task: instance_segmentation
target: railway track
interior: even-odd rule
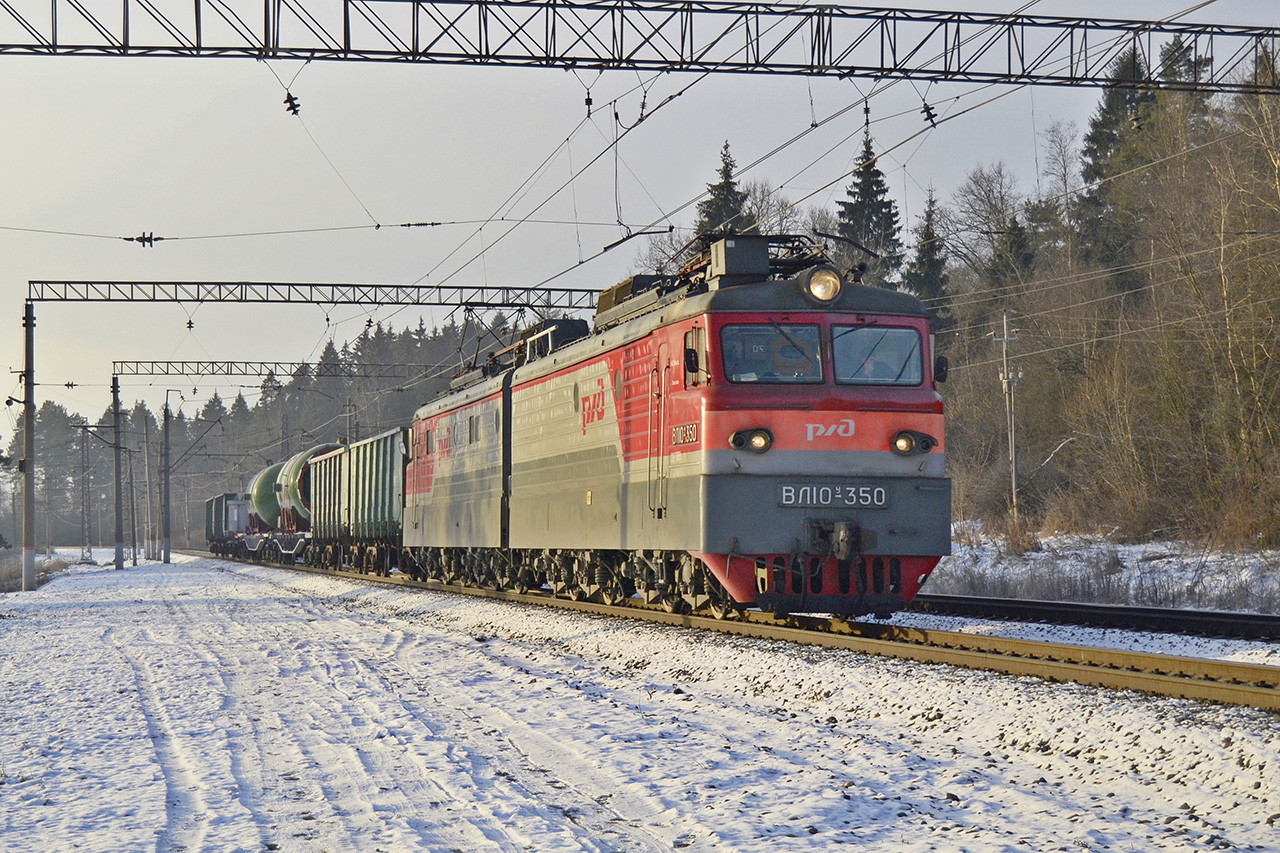
[[[773,639],[936,664],[940,664],[1117,689],[1280,711],[1280,667],[1058,644],[804,616],[779,617],[758,611],[746,611],[738,619],[720,620],[707,617],[669,613],[659,608],[634,604],[617,607],[591,602],[576,602],[533,591],[525,594],[410,579],[405,575],[382,576],[352,572],[336,572],[301,566],[276,567],[309,573],[516,602],[765,639]],[[208,557],[208,553],[191,551],[192,556]]]
[[[1252,640],[1280,640],[1280,616],[1274,615],[1074,603],[1070,602],[983,598],[973,596],[920,594],[907,609],[913,612],[1015,621],[1039,622],[1167,633],[1192,634]]]

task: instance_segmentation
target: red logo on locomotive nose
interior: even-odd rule
[[[580,408],[582,420],[582,431],[585,436],[588,424],[605,420],[605,389],[603,379],[598,379],[598,390],[582,396]]]

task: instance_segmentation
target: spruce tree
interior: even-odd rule
[[[730,153],[729,143],[726,139],[721,152],[721,165],[718,171],[718,182],[707,185],[708,197],[697,204],[698,219],[694,229],[699,234],[708,234],[722,232],[743,232],[753,224],[744,211],[749,194],[740,188],[734,178],[735,163]]]
[[[1146,77],[1147,68],[1135,50],[1129,49],[1113,63],[1109,75],[1114,82],[1106,87],[1083,141],[1081,174],[1086,186],[1078,211],[1082,246],[1087,257],[1100,265],[1111,267],[1124,265],[1129,260],[1137,231],[1137,221],[1117,202],[1115,187],[1102,182],[1138,165],[1132,140],[1144,123],[1155,101],[1155,95],[1125,84]],[[1130,290],[1141,284],[1133,273],[1117,273],[1114,285],[1120,290]]]
[[[915,242],[914,254],[907,263],[902,276],[902,287],[923,301],[929,312],[934,331],[942,331],[954,325],[947,301],[948,274],[946,248],[936,228],[938,203],[932,187],[928,193],[925,210],[918,225],[914,230]]]
[[[838,202],[839,234],[876,253],[880,258],[868,258],[869,267],[864,282],[883,286],[892,286],[890,280],[902,265],[903,251],[896,203],[888,195],[888,189],[884,174],[879,167],[868,128],[864,134],[863,147],[858,167],[847,191],[848,200]]]

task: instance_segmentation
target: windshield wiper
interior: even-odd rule
[[[775,321],[770,318],[769,322],[784,338],[789,344],[802,354],[811,365],[815,364],[814,358],[806,352],[803,347],[799,344]]]

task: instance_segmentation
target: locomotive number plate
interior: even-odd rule
[[[885,488],[878,486],[838,484],[780,484],[777,488],[777,502],[780,507],[815,508],[835,507],[880,508],[888,508],[888,496]]]

